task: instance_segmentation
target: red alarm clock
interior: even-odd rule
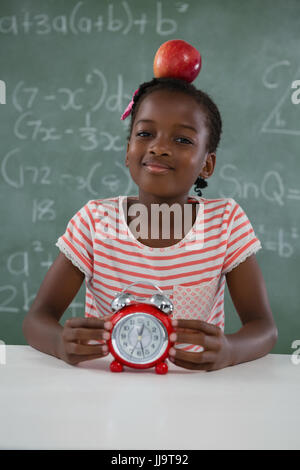
[[[145,369],[155,366],[156,373],[165,375],[168,371],[168,366],[165,360],[168,356],[169,348],[175,343],[170,341],[170,335],[174,330],[172,326],[170,316],[173,311],[173,305],[170,299],[155,285],[148,281],[142,281],[151,284],[160,292],[155,294],[149,299],[141,298],[138,300],[135,296],[124,289],[111,303],[111,309],[114,315],[109,319],[112,323],[111,337],[107,343],[110,351],[115,359],[110,366],[111,372],[119,372],[123,371],[123,366],[139,369]],[[134,282],[129,287],[138,283]]]

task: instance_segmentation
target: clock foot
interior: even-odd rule
[[[113,372],[122,372],[123,370],[123,365],[119,362],[117,360],[113,360],[115,361],[111,362],[110,366],[110,370]]]
[[[168,366],[166,362],[162,362],[158,364],[157,364],[155,368],[157,374],[158,374],[162,375],[167,373],[168,371]]]

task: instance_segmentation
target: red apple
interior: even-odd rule
[[[162,44],[157,51],[155,56],[153,65],[154,75],[156,78],[167,77],[171,77],[181,79],[190,82],[194,81],[201,69],[201,56],[197,49],[184,40],[174,39],[176,40],[170,40]]]

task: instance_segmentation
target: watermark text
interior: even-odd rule
[[[0,104],[6,104],[6,85],[4,81],[2,80],[0,80]]]
[[[5,341],[0,340],[0,366],[2,365],[6,365],[6,346],[4,342]]]
[[[151,204],[151,209],[140,203],[134,203],[127,209],[127,200],[124,198],[124,205],[122,211],[122,200],[119,201],[119,213],[116,212],[117,208],[109,203],[105,204],[98,209],[97,224],[97,236],[102,239],[108,238],[113,239],[127,239],[128,235],[127,230],[121,229],[119,216],[123,211],[124,216],[128,215],[127,226],[134,238],[144,240],[172,240],[174,244],[184,240],[184,248],[188,250],[200,249],[204,242],[204,205],[200,203],[193,222],[193,209],[192,204],[183,204],[175,203],[169,206],[167,203],[157,204]]]
[[[291,100],[293,104],[299,104],[300,102],[300,80],[294,80],[292,83],[291,88],[295,89],[296,90],[292,93]]]
[[[300,340],[294,340],[291,346],[292,349],[296,349],[293,353],[291,357],[291,360],[294,365],[299,365],[300,363]],[[295,348],[299,348],[297,349]]]

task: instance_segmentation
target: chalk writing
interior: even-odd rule
[[[24,81],[17,82],[12,94],[12,102],[15,109],[20,113],[15,122],[13,130],[15,138],[23,141],[30,140],[34,142],[50,143],[67,138],[81,138],[80,149],[86,152],[90,152],[99,148],[105,152],[116,152],[125,151],[124,137],[93,125],[92,120],[92,113],[96,112],[103,106],[110,112],[117,112],[119,115],[132,96],[124,91],[124,81],[122,75],[117,75],[115,92],[108,94],[108,80],[100,70],[95,69],[91,72],[87,73],[84,80],[88,87],[80,87],[73,89],[62,87],[48,93],[43,94],[38,87],[26,85]],[[55,125],[45,121],[45,118],[38,116],[35,110],[41,101],[46,101],[51,104],[51,110],[56,104],[60,112],[80,112],[81,116],[85,109],[83,126],[74,128],[69,124],[70,120],[65,121],[68,127],[58,128],[55,118]],[[90,107],[88,103],[93,103]]]
[[[238,167],[231,164],[227,164],[222,167],[220,171],[220,177],[222,182],[228,183],[228,194],[221,187],[218,194],[222,197],[230,197],[243,199],[252,198],[257,199],[262,198],[271,203],[274,203],[280,206],[284,206],[286,203],[286,199],[293,200],[300,200],[300,189],[296,189],[286,188],[283,181],[282,176],[278,171],[272,170],[265,172],[261,177],[261,182],[245,181],[241,181],[241,179],[238,175]]]
[[[294,244],[292,241],[299,238],[298,229],[297,227],[292,227],[290,231],[282,228],[276,229],[275,231],[273,227],[267,229],[264,225],[260,225],[257,230],[257,234],[262,242],[264,249],[274,252],[281,258],[291,258],[294,254],[298,243]]]
[[[61,186],[71,188],[77,191],[85,191],[94,196],[98,197],[101,191],[108,190],[111,194],[115,194],[118,190],[122,188],[122,193],[129,194],[133,189],[133,183],[127,168],[118,161],[114,162],[116,169],[116,173],[111,172],[103,174],[103,161],[98,162],[88,168],[85,175],[76,175],[75,172],[71,173],[63,173],[56,175],[50,166],[24,165],[22,153],[20,148],[14,148],[5,155],[2,159],[0,169],[0,173],[5,183],[10,187],[20,189],[33,185],[47,186],[51,187],[58,182]],[[55,219],[54,202],[53,200],[44,199],[43,201],[34,200],[32,212],[32,222]]]
[[[0,313],[5,312],[11,314],[19,314],[28,311],[33,301],[36,296],[36,292],[30,291],[31,278],[37,267],[41,266],[41,272],[45,273],[53,263],[53,257],[41,241],[37,240],[32,242],[32,249],[19,251],[14,252],[7,256],[6,263],[7,274],[13,282],[0,286]],[[84,307],[84,303],[77,298],[69,306],[68,311],[73,316],[82,316]],[[39,256],[40,259],[36,259],[35,254]],[[20,295],[22,299],[20,303]]]
[[[136,30],[139,35],[144,35],[147,29],[152,29],[152,31],[161,36],[171,35],[176,32],[178,25],[176,20],[165,16],[163,10],[163,2],[157,2],[154,6],[151,2],[151,21],[148,13],[133,11],[128,2],[123,1],[116,5],[112,3],[108,3],[107,8],[99,14],[97,12],[92,16],[83,13],[86,5],[88,8],[88,2],[78,1],[72,9],[69,14],[62,14],[54,17],[49,14],[43,12],[37,13],[33,13],[26,10],[20,10],[20,14],[0,17],[0,34],[10,35],[31,34],[42,36],[54,34],[59,35],[83,35],[100,34],[107,31],[111,33],[126,35]],[[188,8],[188,3],[179,3],[174,5],[173,12],[183,14],[187,12]]]
[[[12,285],[2,285],[4,286],[0,286],[0,312],[4,312],[17,313],[20,311],[19,307],[9,305],[12,301],[16,299],[17,295],[17,290],[16,286]]]
[[[111,81],[110,85],[115,87],[112,93],[108,95],[108,80],[101,70],[94,68],[91,72],[87,72],[83,79],[83,81],[86,86],[73,89],[65,87],[61,87],[56,90],[46,91],[45,94],[36,86],[31,85],[29,86],[23,81],[18,82],[12,92],[12,101],[13,105],[18,112],[22,113],[33,108],[41,102],[45,101],[54,103],[60,111],[66,111],[72,110],[81,112],[83,110],[94,112],[98,111],[103,105],[107,111],[120,113],[131,98],[131,94],[125,92],[124,81],[122,74],[118,74],[116,78],[116,83]]]
[[[14,188],[23,188],[28,180],[29,184],[38,185],[51,185],[52,181],[51,168],[48,166],[44,166],[44,165],[40,167],[32,165],[27,165],[19,164],[20,160],[22,161],[22,153],[20,148],[15,148],[10,151],[2,158],[0,170],[3,178],[6,184]]]
[[[54,208],[53,207],[55,203],[55,201],[48,199],[39,200],[35,199],[33,200],[32,217],[32,222],[35,223],[39,221],[43,222],[46,221],[51,221],[56,219],[56,212]]]
[[[299,136],[300,134],[300,127],[296,129],[291,126],[283,116],[284,115],[283,110],[285,111],[291,101],[290,97],[291,89],[290,78],[288,81],[288,86],[285,86],[285,90],[277,103],[263,124],[261,130],[264,133],[285,134]],[[290,61],[282,61],[269,66],[263,77],[264,86],[270,89],[278,89],[280,84],[269,77],[278,67],[290,67]],[[292,95],[292,100],[298,102],[300,91],[296,90]],[[294,74],[295,78],[300,77],[300,67]],[[293,80],[291,84],[296,84],[297,88],[299,80]],[[287,83],[285,79],[283,83]],[[296,122],[300,122],[298,118]]]

